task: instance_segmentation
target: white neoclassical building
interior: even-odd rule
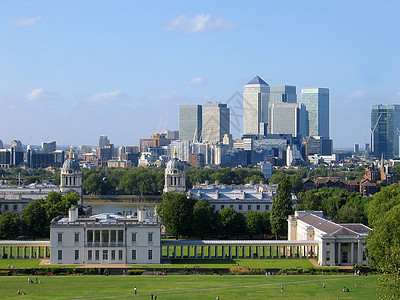
[[[169,161],[168,162],[165,171],[165,177],[164,192],[175,191],[179,192],[180,191],[186,191],[186,180],[185,171],[183,163],[177,158],[177,154],[175,149],[174,153],[174,157]]]
[[[76,206],[70,209],[68,217],[59,217],[54,220],[50,227],[50,244],[51,242],[50,261],[51,264],[87,264],[108,263],[113,264],[118,263],[127,264],[159,264],[161,257],[161,226],[157,219],[145,219],[145,210],[138,210],[138,218],[129,217],[110,213],[106,213],[84,218],[78,217],[78,210]]]
[[[80,197],[80,204],[82,204],[82,175],[80,167],[78,162],[74,158],[74,154],[71,147],[68,159],[64,162],[62,167],[60,177],[60,192],[64,194],[70,192],[77,193]]]
[[[367,264],[364,252],[365,248],[365,239],[371,229],[365,225],[356,223],[350,224],[338,224],[323,218],[323,211],[296,211],[294,215],[288,217],[288,241],[303,240],[313,240],[318,242],[318,247],[310,248],[310,255],[314,255],[318,256],[318,262],[320,266],[339,265]]]

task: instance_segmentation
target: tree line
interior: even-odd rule
[[[250,210],[245,214],[236,211],[231,207],[226,207],[219,211],[214,211],[207,199],[200,199],[198,200],[193,197],[188,197],[185,192],[170,192],[162,194],[162,200],[160,204],[157,208],[157,212],[161,218],[166,230],[167,235],[176,237],[183,236],[187,237],[194,236],[202,238],[219,237],[237,237],[247,235],[251,238],[256,235],[260,235],[264,237],[273,235],[277,238],[287,233],[287,216],[293,213],[289,181],[285,179],[278,188],[275,199],[273,203],[271,213],[266,211],[260,212]]]
[[[101,195],[123,194],[134,195],[161,195],[164,185],[164,175],[165,169],[153,168],[140,168],[120,169],[101,168],[97,169],[82,169],[83,183],[83,187],[86,194]],[[197,182],[202,183],[206,181],[213,182],[218,182],[224,184],[245,184],[251,181],[258,182],[265,180],[262,173],[256,169],[232,169],[228,168],[216,169],[199,169],[198,168],[186,168],[186,185],[188,189],[192,188]]]
[[[34,238],[39,237],[49,237],[50,229],[50,224],[52,219],[60,215],[68,215],[68,211],[70,207],[77,204],[79,200],[79,195],[75,193],[68,193],[62,196],[62,193],[51,192],[43,199],[39,199],[32,201],[22,210],[20,215],[14,212],[6,212],[0,215],[0,237],[8,239],[17,237],[21,235],[29,236]]]

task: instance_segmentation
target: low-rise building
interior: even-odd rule
[[[50,227],[50,239],[51,245],[50,264],[95,264],[100,263],[159,264],[161,257],[161,225],[156,218],[152,219],[145,219],[145,211],[141,209],[138,213],[138,218],[109,213],[105,213],[93,216],[89,218],[85,217],[78,217],[78,210],[76,206],[69,210],[69,217],[59,217],[53,220]]]
[[[365,240],[371,228],[359,223],[349,224],[338,224],[323,218],[323,211],[296,211],[294,215],[288,217],[288,241],[296,241],[313,240],[318,242],[318,248],[309,247],[306,251],[308,256],[317,256],[319,265],[323,266],[332,265],[342,265],[367,264],[365,253]]]

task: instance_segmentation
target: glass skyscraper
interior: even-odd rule
[[[296,86],[286,85],[271,85],[270,88],[269,100],[268,119],[268,133],[273,133],[272,126],[272,114],[271,109],[274,104],[285,103],[297,103],[297,101]]]
[[[216,104],[202,104],[202,141],[210,143],[216,143],[221,142],[225,134],[230,134],[230,110],[227,106],[227,104],[218,103]]]
[[[201,142],[202,126],[202,105],[180,105],[179,110],[179,139],[183,141],[190,141]]]
[[[373,105],[371,112],[371,136],[372,150],[375,157],[379,158],[383,155],[384,159],[390,159],[396,156],[399,156],[399,145],[400,123],[400,105],[384,105],[381,104],[377,105]]]
[[[248,135],[254,135],[263,134],[263,135],[267,133],[268,115],[268,107],[270,87],[265,81],[258,76],[257,76],[246,84],[244,88],[243,103],[243,134]]]
[[[308,123],[307,136],[319,136],[329,138],[329,88],[302,88],[302,103],[305,107],[307,112],[308,118]]]

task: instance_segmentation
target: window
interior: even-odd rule
[[[94,231],[91,230],[87,231],[87,241],[88,243],[92,243],[93,241],[93,232]]]
[[[58,233],[58,242],[62,242],[63,234],[62,233]]]
[[[239,210],[242,210],[242,205],[239,205]]]
[[[326,261],[330,261],[330,251],[326,251]]]
[[[116,243],[116,230],[111,230],[111,243]]]
[[[79,242],[80,236],[79,238],[79,233],[75,233],[75,242]]]
[[[96,250],[95,253],[95,260],[99,260],[99,250]]]
[[[115,250],[111,250],[111,260],[115,260]]]
[[[18,210],[18,205],[14,204],[13,206],[13,210],[16,211]]]
[[[119,250],[118,255],[118,259],[121,260],[123,259],[123,250]]]
[[[79,258],[79,250],[75,250],[75,260],[78,260]]]
[[[92,260],[92,250],[88,250],[88,260]]]
[[[148,233],[148,242],[152,242],[153,240],[153,233]]]
[[[136,251],[136,250],[132,250],[132,260],[136,260],[136,254],[137,256]]]
[[[124,233],[124,231],[122,230],[118,230],[118,243],[123,243],[124,241],[124,237],[123,239]]]
[[[148,250],[148,260],[152,260],[153,256],[152,254],[152,250]]]
[[[4,205],[4,210],[7,211],[8,211],[8,205]]]
[[[106,260],[104,261],[108,260],[108,250],[103,250],[103,260]]]
[[[252,206],[250,205],[248,205],[248,210],[251,210],[252,208]]]
[[[132,233],[132,242],[136,242],[137,240],[137,233]]]
[[[257,205],[257,210],[260,210],[260,205]]]
[[[224,205],[221,205],[221,210],[224,209]]]
[[[331,243],[326,243],[327,246],[331,245],[329,244]]]
[[[266,210],[269,211],[269,205],[266,205]]]
[[[62,260],[62,250],[58,250],[58,260]]]

